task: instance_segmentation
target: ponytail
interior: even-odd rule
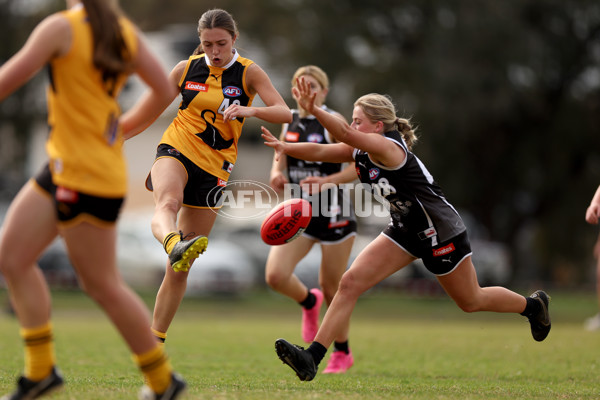
[[[363,111],[370,121],[375,122],[381,121],[383,123],[385,132],[397,129],[402,136],[409,150],[411,150],[418,140],[415,132],[408,119],[400,118],[396,116],[396,112],[394,104],[389,96],[374,93],[370,93],[361,97],[355,101],[354,105],[361,107]]]
[[[409,120],[402,118],[397,117],[395,122],[397,129],[401,134],[409,150],[411,150],[418,140],[418,139],[415,133],[416,129],[412,127]]]
[[[108,0],[81,0],[86,11],[92,32],[94,45],[93,56],[93,63],[96,68],[102,71],[103,75],[103,81],[114,85],[119,74],[130,72],[132,68],[132,56],[130,51],[126,45],[119,22],[120,11],[114,1]]]

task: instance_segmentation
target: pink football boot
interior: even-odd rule
[[[303,340],[307,343],[311,343],[314,339],[317,333],[319,327],[319,323],[320,311],[324,298],[323,293],[318,288],[314,288],[309,291],[316,297],[316,303],[312,308],[308,310],[303,307],[302,324],[302,336]]]

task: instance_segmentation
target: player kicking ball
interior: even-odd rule
[[[420,258],[428,270],[433,273],[445,291],[464,312],[488,311],[521,314],[529,320],[533,337],[536,341],[543,341],[550,331],[551,323],[548,310],[549,296],[540,289],[527,298],[503,287],[481,287],[478,282],[466,228],[459,214],[449,202],[424,165],[411,150],[417,139],[409,120],[396,117],[396,110],[390,98],[379,94],[368,94],[355,101],[351,126],[316,107],[308,84],[301,77],[293,93],[301,106],[313,114],[340,143],[324,145],[312,143],[290,143],[278,141],[264,126],[262,135],[266,145],[274,148],[276,158],[282,154],[310,161],[337,162],[354,162],[360,180],[371,187],[376,197],[385,199],[390,211],[391,221],[381,234],[365,247],[342,277],[338,289],[326,313],[314,340],[306,350],[279,338],[275,344],[278,357],[295,371],[300,380],[309,381],[315,377],[319,365],[338,333],[349,325],[351,314],[360,295],[394,273]]]

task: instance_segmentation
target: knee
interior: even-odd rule
[[[320,284],[323,294],[326,299],[328,299],[329,304],[335,295],[338,289],[338,282],[320,282]]]
[[[179,211],[182,205],[180,200],[174,197],[170,197],[160,201],[160,202],[156,204],[156,211],[161,211],[166,212],[173,213],[177,214]]]
[[[275,290],[278,290],[283,284],[286,280],[286,278],[283,274],[278,271],[269,271],[265,273],[265,280],[269,287],[270,287]]]
[[[107,302],[110,301],[110,292],[107,287],[96,282],[90,282],[89,280],[83,279],[80,277],[79,281],[79,285],[82,290],[96,303],[102,306]]]
[[[338,287],[336,291],[338,295],[347,296],[358,297],[364,290],[360,286],[359,282],[356,279],[354,275],[350,269],[349,271],[345,272],[340,280]]]
[[[10,254],[12,252],[5,252],[0,259],[0,273],[8,280],[10,280],[14,277],[23,274],[23,270],[28,267],[29,263],[23,261],[22,259],[20,263],[17,257],[11,257]]]

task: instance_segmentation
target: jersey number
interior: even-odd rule
[[[222,115],[223,115],[226,109],[230,106],[230,101],[232,101],[228,98],[224,98],[221,104],[218,109],[218,113]],[[240,100],[236,99],[231,102],[231,104],[239,105],[241,104]]]

